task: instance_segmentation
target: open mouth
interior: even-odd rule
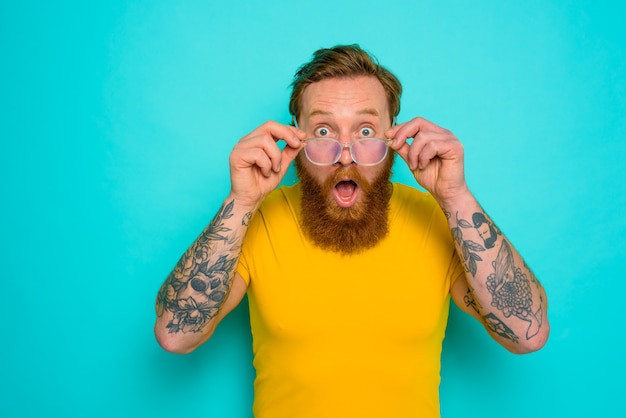
[[[359,190],[358,184],[352,180],[342,180],[335,185],[333,194],[336,202],[341,207],[350,207],[354,205],[358,196]]]

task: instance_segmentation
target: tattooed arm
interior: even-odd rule
[[[452,289],[452,296],[458,306],[481,321],[492,337],[509,350],[516,353],[526,353],[538,350],[546,343],[549,333],[549,323],[547,319],[547,299],[544,289],[518,253],[471,196],[467,196],[466,206],[458,206],[456,211],[452,213],[445,211],[454,237],[457,252],[465,267],[465,275],[457,279]]]
[[[300,140],[306,137],[305,133],[294,127],[282,125],[271,121],[264,124],[240,140],[234,148],[230,156],[231,193],[208,226],[185,253],[161,287],[156,300],[157,317],[155,327],[155,335],[160,345],[168,351],[179,353],[189,353],[210,338],[219,322],[238,305],[246,292],[247,286],[243,279],[235,273],[248,223],[266,195],[276,187],[284,176],[289,166],[301,148]],[[275,143],[282,138],[287,146],[281,151]]]
[[[387,137],[393,139],[392,148],[400,155],[410,168],[417,182],[431,193],[446,214],[455,242],[457,252],[465,267],[466,273],[457,279],[452,290],[452,297],[459,306],[482,322],[492,337],[512,352],[525,353],[540,349],[548,339],[549,325],[547,318],[547,298],[543,288],[515,249],[485,213],[468,189],[464,175],[464,157],[462,145],[451,132],[422,118],[416,118],[408,122],[395,126],[386,133]],[[407,142],[408,138],[413,138],[412,143]]]
[[[247,286],[241,277],[235,275],[235,271],[246,229],[252,213],[235,207],[235,199],[229,199],[223,204],[218,213],[207,227],[181,258],[175,268],[162,285],[157,297],[156,305],[157,317],[155,328],[155,334],[160,345],[169,352],[186,353],[192,351],[209,338],[222,318],[236,307],[245,294]]]

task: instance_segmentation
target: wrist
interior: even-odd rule
[[[233,208],[235,212],[248,213],[254,213],[259,207],[263,199],[254,198],[254,197],[241,196],[231,191],[225,201],[228,202],[233,202]]]
[[[480,206],[470,190],[466,186],[464,188],[453,194],[451,194],[445,197],[440,197],[436,199],[438,203],[444,212],[451,213],[470,211],[475,211],[480,208]]]

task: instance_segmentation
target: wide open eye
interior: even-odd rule
[[[368,127],[364,127],[360,129],[359,134],[360,137],[363,138],[369,137],[373,136],[374,132],[373,129],[372,129]]]
[[[327,127],[320,127],[316,129],[314,133],[315,135],[315,137],[326,137],[330,136],[331,132],[330,131]]]

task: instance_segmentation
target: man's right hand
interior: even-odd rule
[[[289,166],[302,148],[301,140],[306,139],[306,133],[296,127],[285,125],[272,121],[268,121],[241,139],[235,146],[230,156],[231,196],[241,205],[256,209],[266,195],[276,188],[286,173]],[[277,141],[284,140],[286,145],[282,151],[278,148]]]

